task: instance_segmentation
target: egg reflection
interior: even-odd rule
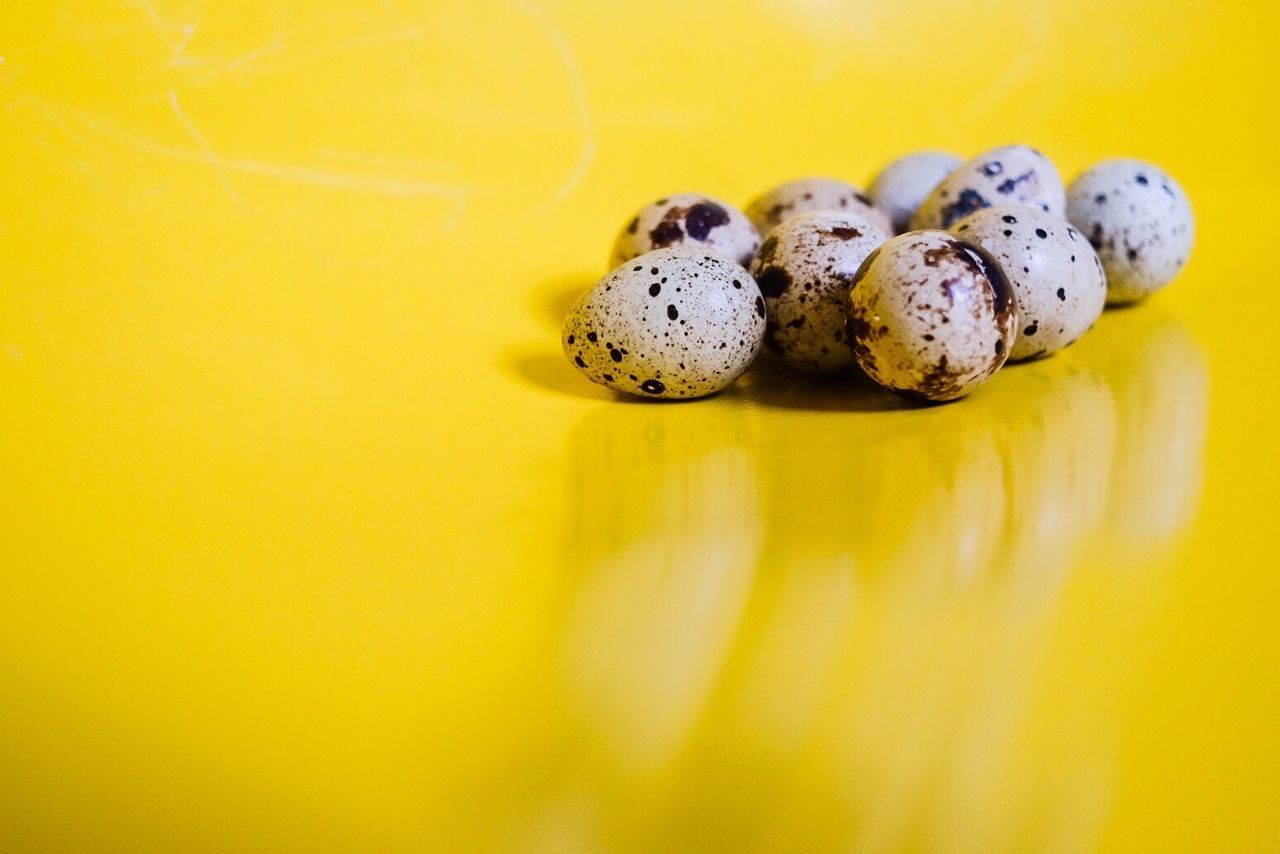
[[[1088,338],[1054,359],[1016,366],[960,405],[908,410],[814,412],[803,392],[774,395],[750,381],[733,397],[687,408],[606,406],[580,425],[571,439],[574,513],[565,558],[584,573],[566,629],[565,683],[608,758],[588,773],[618,783],[642,765],[663,794],[659,804],[609,800],[605,825],[637,847],[708,848],[754,833],[769,848],[805,849],[847,839],[855,850],[1087,847],[1110,808],[1116,722],[1102,699],[1126,673],[1122,649],[1098,672],[1074,673],[1067,687],[1052,670],[1055,629],[1073,574],[1099,572],[1100,591],[1133,611],[1145,606],[1141,589],[1107,582],[1111,570],[1152,556],[1191,519],[1198,493],[1207,404],[1205,359],[1183,328],[1156,313],[1109,314]]]
[[[624,766],[649,766],[672,758],[714,686],[750,592],[763,528],[756,471],[743,429],[713,405],[608,405],[574,429],[570,522],[565,563],[583,571],[567,628],[567,679],[572,693],[611,739]]]
[[[1118,444],[1123,450],[1111,468],[1104,545],[1111,557],[1140,559],[1168,546],[1194,515],[1201,489],[1203,467],[1201,458],[1206,436],[1209,390],[1208,373],[1202,352],[1184,327],[1155,313],[1156,306],[1108,312],[1106,334],[1117,346],[1088,348],[1081,357],[1098,374],[1105,375],[1116,402]]]

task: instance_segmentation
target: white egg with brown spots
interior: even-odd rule
[[[911,227],[915,229],[946,229],[975,210],[998,205],[1016,205],[1037,208],[1058,217],[1064,217],[1065,194],[1061,178],[1055,166],[1041,152],[1024,145],[1013,145],[990,150],[958,167],[933,189],[912,217]]]
[[[1194,220],[1188,199],[1179,184],[1165,172],[1152,164],[1132,159],[1116,159],[1097,164],[1075,179],[1068,190],[1067,218],[1092,244],[1100,256],[1107,278],[1109,304],[1123,304],[1138,301],[1162,288],[1175,278],[1187,261],[1194,241]]]
[[[827,178],[814,177],[795,180],[777,186],[755,198],[744,210],[762,236],[767,236],[772,229],[794,216],[811,211],[847,211],[859,214],[886,230],[891,228],[888,216],[874,205],[870,197],[851,184]]]
[[[1052,354],[1074,342],[1091,328],[1103,310],[1108,292],[1101,262],[1083,235],[1063,220],[1033,208],[1004,206],[981,209],[952,226],[951,233],[984,249],[1000,265],[1013,290],[1019,317],[1018,331],[1009,356],[1013,362]]]
[[[851,212],[814,211],[794,216],[770,231],[751,270],[765,299],[767,318],[764,346],[792,366],[815,373],[834,373],[850,368],[855,359],[846,339],[845,309],[850,283],[864,259],[891,236],[882,223]]]
[[[745,266],[749,265],[760,245],[760,234],[750,220],[735,207],[721,200],[699,194],[683,193],[658,199],[638,210],[617,235],[610,254],[611,268],[652,250],[677,246],[688,246],[714,251]]]
[[[911,400],[946,401],[961,398],[991,378],[1005,362],[1016,334],[1017,312],[1012,290],[1000,268],[983,250],[944,231],[915,231],[890,239],[866,259],[853,280],[847,306],[847,331],[858,364],[877,383]]]
[[[726,387],[745,371],[760,349],[765,327],[765,305],[759,290],[747,270],[737,263],[695,247],[674,247],[654,251],[630,260],[607,275],[575,303],[562,326],[562,343],[565,356],[589,379],[614,390],[648,398],[678,399],[704,397]]]
[[[954,170],[961,165],[962,159],[956,155],[934,151],[924,151],[902,156],[886,166],[870,183],[867,193],[877,207],[889,215],[894,233],[901,233],[907,230],[912,216],[932,191]]]

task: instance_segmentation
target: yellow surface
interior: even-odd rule
[[[1236,2],[886,3],[831,2],[505,3],[11,0],[0,14],[0,849],[7,851],[1273,851],[1280,847],[1277,528],[1276,269],[1277,14],[1273,4]],[[1108,313],[1093,333],[1061,357],[1012,369],[959,405],[913,411],[864,386],[798,380],[766,366],[717,399],[682,406],[627,403],[583,382],[558,353],[558,319],[577,291],[599,275],[614,230],[640,202],[690,188],[740,201],[780,178],[822,172],[861,181],[891,156],[924,146],[970,153],[1015,140],[1042,146],[1069,175],[1107,155],[1150,157],[1181,179],[1198,212],[1199,247],[1176,285],[1138,309]]]

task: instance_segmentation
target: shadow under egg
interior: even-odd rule
[[[627,395],[617,394],[602,386],[592,383],[584,377],[572,366],[561,352],[535,347],[515,349],[504,354],[500,365],[506,373],[521,383],[558,394],[585,400],[607,401],[625,399]]]
[[[750,404],[776,409],[806,412],[863,412],[868,413],[916,409],[920,406],[881,387],[854,366],[841,373],[825,375],[808,373],[794,369],[768,351],[762,351],[749,368],[725,393]]]

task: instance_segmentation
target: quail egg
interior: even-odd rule
[[[917,229],[948,228],[957,221],[975,210],[996,205],[1020,205],[1038,208],[1055,216],[1063,217],[1065,201],[1063,183],[1055,166],[1038,151],[1022,144],[993,149],[971,160],[956,169],[934,188],[912,217],[911,227]]]
[[[814,211],[792,216],[768,234],[751,269],[765,299],[767,318],[764,345],[792,366],[819,373],[833,373],[848,368],[855,361],[845,337],[845,304],[852,278],[867,255],[891,236],[882,223],[852,212]]]
[[[719,391],[743,373],[760,349],[765,327],[765,303],[755,282],[743,266],[703,248],[688,246],[659,249],[631,259],[605,276],[575,303],[562,326],[562,344],[565,355],[588,379],[615,390],[643,397],[672,399],[701,397]]]
[[[714,251],[748,267],[760,244],[760,236],[756,228],[741,211],[723,201],[702,195],[685,193],[659,199],[639,210],[616,236],[610,256],[610,267],[615,267],[637,256],[655,249],[685,245]]]
[[[1012,290],[1001,269],[985,251],[940,230],[914,231],[888,240],[863,262],[852,283],[847,306],[847,333],[858,364],[875,381],[906,398],[928,401],[947,401],[961,398],[986,381],[1005,363],[1016,334],[1017,312]]]
[[[887,166],[872,180],[867,193],[876,206],[889,215],[895,233],[901,233],[907,230],[912,216],[932,190],[962,163],[962,159],[952,154],[933,151],[925,151],[902,156]]]
[[[997,206],[979,210],[950,227],[953,234],[984,249],[1000,266],[1013,289],[1020,325],[1008,357],[1013,362],[1051,354],[1065,347],[1089,330],[1102,312],[1106,297],[1106,284],[1101,261],[1083,236],[1066,222],[1034,208]]]
[[[1107,276],[1108,304],[1123,304],[1141,300],[1170,282],[1185,265],[1194,241],[1194,221],[1187,197],[1176,181],[1156,166],[1139,160],[1115,159],[1097,164],[1075,179],[1067,191],[1067,219],[1087,237],[1099,254]]]
[[[852,211],[887,230],[890,226],[887,215],[876,207],[869,197],[850,184],[828,178],[805,178],[784,183],[762,194],[747,205],[745,212],[763,236],[767,236],[770,230],[794,215],[809,211],[828,210]]]

